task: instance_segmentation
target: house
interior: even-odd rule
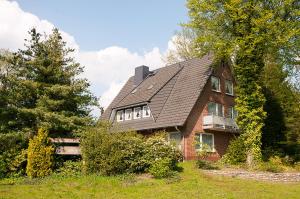
[[[166,130],[169,135],[169,139],[174,141],[182,151],[186,160],[195,159],[197,150],[202,150],[203,145],[208,146],[211,153],[210,160],[218,160],[225,152],[231,139],[238,134],[238,129],[234,119],[236,116],[236,112],[234,108],[234,80],[229,66],[223,64],[213,67],[213,56],[207,55],[202,58],[197,58],[163,67],[150,72],[148,66],[140,66],[136,68],[134,76],[130,77],[127,82],[100,118],[103,120],[109,120],[112,124],[123,130],[135,130],[140,133],[147,135],[159,130]]]

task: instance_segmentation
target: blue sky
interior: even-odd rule
[[[54,0],[48,1],[42,0],[38,1],[34,0],[17,0],[23,10],[30,12],[41,18],[50,21],[57,27],[74,36],[81,49],[85,51],[99,49],[114,45],[126,47],[133,51],[142,52],[150,49],[154,47],[158,47],[162,50],[166,49],[166,44],[174,33],[174,31],[179,29],[179,23],[187,21],[187,11],[184,0],[153,0],[149,1],[143,0],[97,0],[90,1],[78,0]]]
[[[99,98],[102,106],[107,107],[122,87],[127,80],[134,72],[134,68],[140,65],[147,65],[152,70],[165,65],[163,58],[170,50],[174,50],[174,46],[172,42],[176,30],[180,30],[180,23],[188,21],[187,11],[185,4],[185,0],[150,0],[152,1],[132,0],[87,1],[81,0],[10,0],[0,0],[0,49],[7,49],[14,51],[24,47],[24,39],[28,38],[28,32],[33,26],[40,32],[50,34],[54,26],[59,28],[67,45],[75,49],[74,57],[81,65],[85,67],[84,72],[81,77],[87,78],[91,85],[90,89]]]

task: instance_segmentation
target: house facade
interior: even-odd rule
[[[209,159],[216,160],[226,153],[225,152],[231,139],[238,135],[238,129],[235,122],[236,112],[234,108],[234,87],[235,83],[229,66],[225,65],[221,65],[213,66],[213,56],[207,55],[202,58],[197,58],[167,66],[161,68],[150,72],[148,66],[140,66],[136,68],[134,76],[130,77],[122,89],[102,115],[100,120],[108,120],[120,130],[134,130],[145,135],[151,134],[159,130],[165,130],[168,134],[170,140],[175,142],[177,146],[183,152],[185,160],[195,159],[198,150],[203,150],[204,146],[211,152]]]

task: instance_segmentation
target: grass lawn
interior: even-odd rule
[[[200,172],[200,170],[196,169],[193,162],[182,163],[184,170],[180,175],[182,180],[176,181],[160,180],[144,178],[144,179],[133,180],[129,178],[115,177],[88,176],[78,177],[70,177],[66,178],[55,176],[51,176],[43,179],[35,180],[24,179],[14,185],[6,185],[0,179],[0,199],[13,198],[23,199],[46,198],[70,198],[74,199],[79,198],[113,198],[117,199],[128,198],[132,199],[135,198],[185,198],[189,199],[194,198],[240,198],[244,199],[249,198],[268,198],[277,199],[300,198],[300,183],[293,183],[285,184],[281,183],[261,182],[250,180],[246,180],[216,176],[208,176]]]

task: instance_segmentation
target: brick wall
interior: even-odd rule
[[[202,93],[189,116],[185,125],[181,130],[183,133],[183,137],[184,149],[183,151],[185,159],[189,160],[196,158],[196,153],[194,145],[195,141],[195,133],[205,132],[214,134],[214,143],[216,151],[215,153],[212,153],[209,159],[212,160],[216,160],[225,154],[226,150],[231,139],[235,136],[233,133],[220,131],[203,130],[202,126],[203,116],[207,115],[207,105],[210,101],[219,103],[223,105],[225,109],[224,114],[226,117],[228,108],[234,106],[234,97],[229,95],[225,94],[225,80],[233,80],[229,67],[225,66],[220,66],[214,71],[213,75],[220,78],[221,88],[221,92],[212,91],[210,81],[210,79],[207,83]]]

